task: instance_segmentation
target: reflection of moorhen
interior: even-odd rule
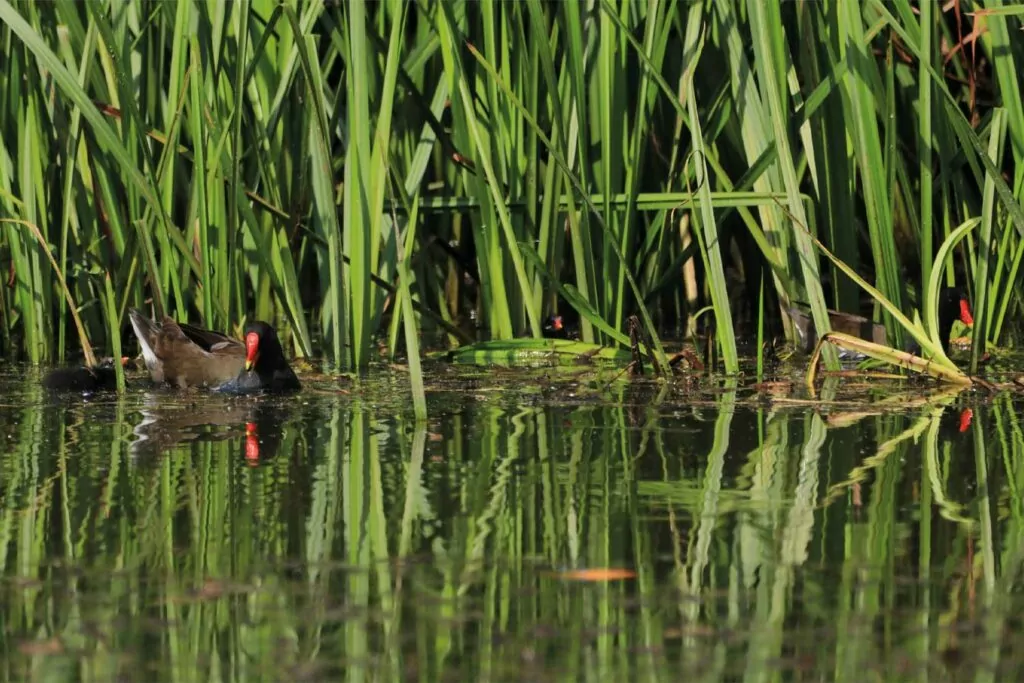
[[[275,331],[267,323],[256,321],[246,326],[244,342],[215,332],[178,323],[166,315],[161,323],[148,319],[135,309],[130,309],[130,316],[133,328],[140,342],[147,367],[154,382],[165,382],[178,388],[206,387],[237,394],[268,393],[281,393],[299,390],[300,386],[297,378],[289,366]]]
[[[288,393],[298,391],[301,387],[298,379],[288,363],[282,347],[274,329],[265,322],[255,321],[245,327],[245,356],[244,371],[218,387],[218,391],[237,394],[270,393]]]
[[[146,317],[135,308],[129,310],[131,323],[141,347],[146,366],[154,382],[166,383],[178,388],[217,386],[239,375],[244,370],[246,355],[246,346],[237,340],[215,332],[178,323],[166,315],[160,323]]]
[[[116,391],[116,376],[113,358],[105,358],[98,364],[94,366],[82,366],[70,368],[59,368],[52,371],[43,378],[42,383],[44,388],[57,392],[92,393],[103,391]],[[121,361],[123,366],[127,362],[126,358]]]
[[[265,460],[275,455],[280,446],[287,409],[279,404],[247,401],[226,401],[208,396],[193,396],[192,400],[171,401],[153,395],[149,405],[141,409],[143,420],[132,430],[137,439],[131,443],[130,450],[135,457],[154,457],[178,445],[193,442],[209,442],[244,438],[246,461],[257,459]]]
[[[946,287],[940,293],[938,305],[938,333],[945,352],[949,352],[949,336],[954,322],[958,319],[968,325],[974,324],[969,304],[961,289]],[[829,310],[828,314],[832,330],[861,338],[882,345],[887,345],[885,327],[861,316]],[[818,340],[810,314],[791,305],[787,310],[792,320],[798,339],[798,347],[805,352],[811,352]],[[916,353],[918,349],[915,344],[910,350]]]

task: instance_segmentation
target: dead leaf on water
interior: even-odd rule
[[[555,572],[554,575],[565,580],[569,580],[591,582],[600,582],[620,580],[635,578],[636,574],[634,571],[621,568],[594,568],[590,569],[571,570],[563,572]]]
[[[242,583],[235,583],[214,579],[208,579],[194,589],[184,594],[170,597],[170,602],[178,604],[185,604],[215,600],[227,595],[250,593],[256,590],[255,586]]]
[[[773,395],[787,394],[793,390],[793,382],[788,380],[777,380],[775,381],[765,381],[752,386],[757,391]]]
[[[28,656],[44,656],[61,654],[66,651],[60,639],[55,636],[45,640],[23,641],[19,643],[18,648],[21,653]]]

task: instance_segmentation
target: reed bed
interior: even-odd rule
[[[943,5],[903,1],[789,3],[596,0],[563,3],[471,1],[153,3],[0,1],[0,266],[0,349],[39,364],[63,359],[72,348],[113,350],[133,305],[231,333],[253,316],[274,322],[295,354],[321,356],[332,369],[365,369],[384,341],[391,357],[418,356],[423,348],[539,336],[547,314],[578,314],[582,341],[621,346],[626,318],[636,313],[662,356],[660,337],[712,331],[724,371],[738,371],[737,339],[756,335],[763,282],[763,309],[773,322],[789,300],[809,302],[817,327],[826,329],[826,305],[858,311],[863,292],[815,249],[815,238],[900,310],[922,305],[928,281],[967,283],[977,303],[975,349],[1006,339],[1022,305],[1024,112],[1018,76],[1024,66],[1019,8],[964,0]],[[935,258],[950,233],[975,218],[981,225],[940,263]],[[902,341],[901,325],[885,306],[875,306],[894,343]]]

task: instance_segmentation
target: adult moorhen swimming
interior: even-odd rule
[[[216,388],[217,391],[238,394],[269,393],[291,393],[299,390],[301,386],[297,377],[286,360],[283,349],[274,329],[267,322],[255,321],[248,324],[245,329],[245,354],[244,371]]]
[[[543,321],[542,336],[546,338],[557,339],[568,339],[569,335],[563,319],[561,315],[551,315]]]
[[[566,315],[558,314],[557,313],[544,319],[542,327],[542,334],[543,338],[573,340],[578,341],[580,338],[580,322],[579,315],[571,310]]]
[[[938,304],[938,334],[944,350],[948,355],[949,349],[949,337],[954,321],[958,319],[967,325],[973,324],[973,319],[967,298],[960,288],[946,287],[940,293]],[[833,331],[844,333],[883,345],[887,345],[885,327],[862,316],[832,310],[828,310],[830,325]],[[790,305],[787,310],[793,322],[798,340],[798,347],[807,354],[819,342],[809,313]],[[916,354],[920,349],[915,343],[907,348]]]
[[[244,344],[238,340],[215,332],[179,323],[166,315],[159,324],[136,309],[132,308],[129,312],[130,321],[140,344],[146,366],[154,383],[165,383],[180,389],[192,387],[212,387],[217,386],[237,376],[244,369],[246,350]]]
[[[239,394],[266,393],[281,393],[298,390],[300,386],[285,357],[275,331],[266,323],[258,321],[246,325],[245,343],[222,334],[177,322],[166,315],[160,323],[148,318],[136,309],[129,309],[130,320],[141,347],[146,365],[154,382],[165,383],[178,388],[203,387]]]

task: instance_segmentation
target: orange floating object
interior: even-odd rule
[[[572,570],[564,572],[555,572],[559,578],[569,580],[595,582],[609,581],[630,579],[636,577],[636,572],[627,569],[619,568],[594,568],[588,569]]]

